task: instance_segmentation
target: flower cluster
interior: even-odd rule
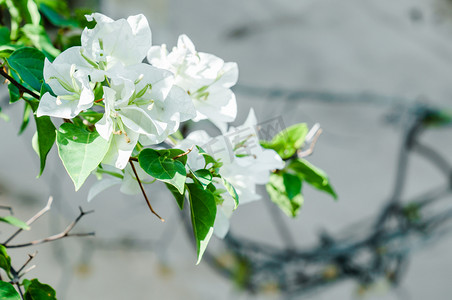
[[[90,126],[90,130],[107,143],[105,154],[90,167],[95,168],[100,163],[96,174],[112,174],[117,177],[103,179],[91,188],[89,200],[113,184],[122,184],[121,190],[129,194],[139,191],[138,178],[144,183],[155,181],[151,174],[157,179],[181,187],[174,178],[186,178],[188,187],[196,182],[194,170],[209,172],[210,180],[203,188],[210,187],[209,193],[215,197],[216,210],[214,232],[221,237],[225,236],[229,228],[229,218],[239,202],[243,204],[261,198],[256,192],[256,185],[268,183],[271,170],[284,168],[283,160],[275,151],[261,148],[255,129],[256,118],[252,109],[245,124],[236,128],[228,127],[228,123],[235,120],[237,112],[236,98],[231,88],[238,80],[237,63],[227,62],[211,54],[196,51],[194,45],[187,36],[181,35],[172,51],[168,52],[165,45],[152,46],[151,30],[143,14],[116,21],[98,13],[87,16],[89,21],[95,21],[96,25],[92,29],[84,28],[81,37],[81,46],[67,49],[52,62],[46,59],[44,67],[44,79],[50,90],[42,96],[36,116],[49,116],[61,118],[87,121],[84,117],[87,111],[99,116]],[[183,164],[175,161],[175,157],[160,156],[163,152],[152,152],[162,173],[127,165],[132,156],[137,161],[142,147],[155,145],[175,140],[181,122],[191,120],[195,122],[207,118],[224,134],[213,138],[203,131],[192,132],[186,139],[176,141],[176,148],[183,150],[193,149]],[[203,149],[218,165],[214,171],[208,171],[198,150]],[[208,240],[208,236],[198,237],[199,241]],[[187,170],[181,173],[179,164]],[[77,176],[79,169],[73,172]],[[143,62],[147,58],[148,63]]]
[[[201,148],[211,155],[217,160],[222,162],[220,169],[221,176],[234,186],[240,200],[240,204],[248,203],[262,198],[256,191],[256,185],[268,183],[271,170],[280,169],[284,168],[284,163],[280,156],[273,150],[265,149],[260,146],[257,131],[257,119],[252,108],[244,124],[235,128],[231,127],[228,132],[220,136],[215,137],[211,137],[204,131],[195,131],[188,135],[186,139],[180,142],[177,147],[181,149],[186,149],[195,145],[201,145]],[[225,191],[224,183],[220,180],[214,180],[214,184],[218,190],[222,190],[221,196],[224,201],[218,204],[216,218],[214,228],[214,233],[219,237],[223,238],[229,230],[229,218],[234,210],[236,205],[231,195]],[[199,169],[203,167],[203,161],[200,157],[198,149],[195,149],[188,154],[188,165],[193,169]]]

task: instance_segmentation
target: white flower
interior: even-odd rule
[[[144,145],[158,144],[164,140],[171,134],[177,131],[180,123],[195,116],[195,111],[192,102],[186,93],[178,87],[173,85],[174,78],[170,72],[153,67],[143,63],[130,66],[111,74],[111,80],[110,87],[104,87],[105,114],[95,125],[98,132],[104,139],[111,140],[110,148],[102,163],[109,164],[121,169],[125,167],[132,152],[139,140]]]
[[[220,175],[233,185],[239,197],[239,201],[241,205],[262,198],[256,191],[256,185],[268,183],[271,171],[275,169],[283,169],[284,163],[279,155],[274,151],[269,149],[265,149],[260,146],[256,130],[257,121],[253,110],[251,109],[247,119],[244,124],[236,128],[231,129],[224,135],[212,138],[204,131],[196,131],[188,135],[187,138],[177,145],[177,148],[185,150],[193,145],[198,145],[217,160],[223,163],[219,170]],[[233,198],[227,193],[223,193],[222,196],[224,200],[223,204],[218,205],[216,218],[214,226],[214,233],[221,238],[225,236],[229,229],[229,218],[234,210],[235,206]],[[195,148],[188,155],[188,164],[194,171],[204,167],[204,161]],[[217,188],[224,189],[220,180],[214,183]]]
[[[129,65],[141,63],[152,44],[152,37],[149,25],[145,17],[141,14],[128,17],[127,20],[121,19],[115,21],[108,17],[99,13],[86,16],[88,21],[96,20],[96,26],[92,29],[85,28],[82,33],[81,38],[83,53],[87,58],[100,63],[101,69],[107,70],[120,63],[124,65]]]
[[[236,99],[234,94],[230,88],[236,84],[238,77],[238,68],[236,63],[230,62],[226,63],[221,59],[211,54],[196,51],[194,46],[190,39],[185,35],[181,35],[178,40],[177,47],[173,48],[172,52],[167,52],[166,45],[150,47],[147,57],[148,61],[154,66],[171,71],[175,74],[175,84],[184,89],[190,96],[197,110],[197,115],[194,121],[208,119],[218,127],[222,132],[226,131],[228,122],[234,121],[237,113]]]
[[[128,165],[122,170],[112,167],[108,165],[104,165],[103,170],[107,171],[111,174],[115,174],[119,177],[109,177],[101,179],[93,185],[91,187],[89,191],[87,201],[89,202],[99,194],[109,188],[116,185],[121,185],[120,190],[123,194],[134,195],[139,194],[141,191],[136,177],[130,165]],[[138,164],[134,164],[136,170],[142,184],[149,184],[156,180],[145,172]]]
[[[51,88],[56,97],[52,96],[49,92],[45,93],[42,97],[37,112],[37,117],[45,115],[62,118],[73,118],[83,110],[90,108],[93,104],[94,96],[93,88],[95,83],[103,80],[103,74],[97,70],[93,70],[89,63],[80,56],[80,47],[71,47],[59,55],[52,63],[46,57],[43,72],[45,81]]]

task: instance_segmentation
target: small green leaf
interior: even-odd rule
[[[9,93],[10,97],[10,104],[14,103],[20,100],[21,98],[20,92],[19,90],[14,84],[10,83],[8,86]]]
[[[304,122],[299,124],[295,124],[280,132],[269,142],[267,141],[261,141],[262,147],[275,150],[281,158],[285,159],[289,158],[295,154],[297,150],[301,148],[304,143],[306,136],[308,132],[308,127]]]
[[[232,197],[234,200],[235,205],[234,209],[236,209],[238,207],[239,203],[239,198],[237,193],[234,187],[223,177],[222,176],[222,181],[224,186],[228,192]]]
[[[302,181],[298,176],[287,173],[283,173],[283,181],[288,198],[291,200],[299,194],[301,193],[302,183]]]
[[[212,181],[212,175],[210,171],[206,169],[201,169],[194,171],[190,169],[190,170],[196,180],[202,185],[205,190]]]
[[[27,127],[29,123],[30,117],[31,112],[32,114],[32,109],[30,105],[28,103],[24,102],[24,107],[23,118],[21,126],[18,135],[22,134]]]
[[[39,117],[35,116],[36,126],[37,131],[36,134],[37,148],[37,152],[40,158],[40,171],[38,177],[41,175],[45,167],[46,161],[47,156],[52,147],[55,142],[56,138],[56,129],[54,125],[51,120],[51,118],[47,116],[43,116]]]
[[[198,150],[199,154],[203,156],[205,160],[205,166],[206,168],[208,164],[212,163],[214,168],[219,167],[222,165],[218,162],[210,155],[204,150],[200,147],[196,145],[196,146]]]
[[[41,3],[43,4],[39,5],[39,9],[46,18],[54,25],[58,27],[78,27],[78,22],[69,18],[67,18],[58,12],[52,7],[45,3]],[[59,1],[54,1],[57,2],[61,2]]]
[[[178,189],[173,186],[173,185],[166,183],[165,184],[174,197],[180,209],[183,210],[185,199],[185,189],[184,191],[181,195],[178,190]]]
[[[186,172],[184,164],[179,159],[173,159],[179,151],[170,151],[175,149],[158,151],[148,148],[141,151],[138,157],[140,165],[146,173],[159,180],[172,185],[177,188],[180,194],[183,194],[186,177]]]
[[[40,91],[42,82],[43,80],[44,54],[38,50],[34,48],[29,47],[26,47],[15,50],[7,60],[8,64],[13,70],[17,72],[24,82],[31,86],[34,90]]]
[[[63,123],[60,127],[57,133],[57,143],[59,155],[69,175],[74,183],[76,191],[80,188],[92,171],[96,169],[103,159],[109,148],[109,141],[104,140],[97,132],[90,132],[71,123]]]
[[[302,205],[304,200],[302,194],[300,193],[296,195],[291,199],[289,198],[284,181],[282,174],[279,173],[275,174],[271,174],[269,183],[266,184],[266,189],[272,201],[285,213],[290,217],[296,217]]]
[[[20,228],[24,230],[29,230],[30,228],[26,223],[12,216],[6,216],[4,217],[0,217],[0,222],[4,222],[16,227]]]
[[[9,255],[7,253],[6,248],[2,245],[0,245],[0,268],[6,271],[8,275],[9,273],[10,275],[11,267],[11,259]]]
[[[8,28],[4,26],[0,26],[0,45],[5,45],[10,43],[11,41],[10,37],[11,33],[9,29],[10,28]]]
[[[98,122],[103,116],[103,114],[98,112],[87,110],[89,111],[86,111],[82,112],[78,115],[82,117],[92,124],[94,124]]]
[[[307,160],[301,159],[296,159],[291,161],[287,168],[296,172],[298,176],[299,176],[304,180],[314,187],[331,195],[335,199],[337,199],[337,195],[334,190],[330,183],[329,179],[326,173],[322,170],[311,164]]]
[[[24,300],[57,300],[55,290],[50,286],[46,284],[43,284],[38,281],[38,279],[26,280],[27,279],[23,280],[23,284],[25,288]]]
[[[216,214],[216,205],[214,197],[210,190],[206,190],[200,185],[194,183],[190,183],[186,185],[189,191],[189,196],[191,213],[191,217],[194,234],[197,245],[197,265],[200,262],[212,235]]]
[[[21,298],[19,294],[16,290],[13,285],[7,282],[1,281],[0,282],[0,299],[5,300],[21,300]]]

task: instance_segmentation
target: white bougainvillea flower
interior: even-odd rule
[[[130,165],[128,165],[122,170],[113,167],[108,165],[103,165],[103,170],[109,171],[109,174],[116,174],[116,177],[109,177],[101,179],[93,185],[91,187],[89,191],[87,201],[89,202],[98,195],[104,191],[116,185],[121,185],[120,190],[123,193],[129,195],[135,195],[141,192],[137,179]],[[149,184],[154,183],[155,179],[149,175],[141,168],[139,164],[134,164],[136,170],[142,184]]]
[[[46,57],[43,72],[45,82],[49,85],[56,97],[48,92],[42,96],[37,112],[38,117],[44,115],[62,118],[73,118],[83,110],[90,108],[93,104],[94,96],[93,88],[96,82],[103,81],[103,73],[93,69],[91,65],[80,55],[80,47],[71,47],[59,55],[52,63]]]
[[[106,70],[113,68],[119,62],[124,65],[141,64],[152,44],[152,39],[151,30],[146,19],[142,14],[131,16],[126,19],[120,19],[115,21],[105,15],[98,13],[94,13],[86,16],[88,21],[96,20],[97,25],[92,29],[85,28],[82,33],[81,40],[83,55],[88,59],[98,63],[101,69]]]
[[[181,142],[176,147],[185,150],[189,148],[193,145],[198,145],[217,160],[223,163],[219,172],[223,178],[233,185],[239,197],[240,205],[245,204],[262,198],[256,191],[256,185],[264,184],[268,183],[271,171],[275,169],[283,169],[284,163],[280,156],[273,150],[265,149],[260,146],[256,129],[257,121],[253,110],[251,109],[247,119],[244,124],[236,128],[231,128],[226,134],[212,138],[205,131],[196,131],[190,134]],[[214,233],[218,236],[222,238],[226,235],[229,229],[229,219],[235,207],[235,203],[232,197],[226,192],[222,194],[224,200],[223,203],[218,205],[217,214],[214,226]],[[204,167],[204,162],[195,147],[188,155],[188,164],[193,171]],[[217,188],[224,189],[221,182],[215,182]]]
[[[139,140],[144,145],[158,144],[165,140],[169,135],[177,131],[180,123],[195,116],[195,109],[188,95],[180,88],[173,85],[174,78],[170,72],[153,67],[147,64],[142,63],[125,68],[111,77],[110,87],[104,87],[104,96],[105,112],[102,118],[95,125],[98,132],[104,139],[111,140],[110,148],[102,163],[113,165],[121,170],[125,167],[134,148]]]
[[[150,63],[155,66],[173,72],[175,76],[175,84],[184,89],[190,96],[197,110],[197,116],[192,120],[196,121],[208,119],[216,125],[222,132],[226,131],[228,122],[234,121],[237,113],[236,97],[230,88],[236,84],[238,77],[238,68],[236,63],[230,62],[225,63],[223,60],[211,54],[201,52],[197,52],[191,40],[185,35],[181,35],[178,40],[177,46],[169,53],[165,45],[151,47],[148,53],[147,58]]]

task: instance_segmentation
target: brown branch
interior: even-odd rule
[[[184,156],[187,155],[193,150],[194,146],[193,144],[191,148],[190,148],[185,152],[174,157],[173,156],[173,160]]]
[[[40,100],[40,96],[34,92],[30,90],[21,84],[19,83],[6,72],[4,68],[0,68],[0,74],[8,80],[19,89],[20,92],[23,93],[25,92],[29,94],[35,98],[35,99]]]
[[[81,207],[79,207],[80,211],[79,215],[72,223],[68,225],[66,229],[62,232],[46,238],[29,242],[21,244],[12,245],[8,245],[2,244],[7,248],[19,248],[31,246],[53,241],[73,236],[93,236],[94,234],[93,232],[89,233],[81,233],[71,234],[70,232],[80,220],[81,218],[87,214],[94,212],[92,211],[86,211],[88,212],[83,211]]]
[[[48,211],[50,210],[52,202],[53,202],[53,198],[54,197],[50,196],[46,205],[43,209],[30,218],[26,223],[28,225],[30,225],[43,215]],[[9,237],[3,244],[5,246],[20,233],[24,230],[23,229],[19,229]]]
[[[144,197],[148,206],[152,213],[158,217],[162,222],[166,221],[156,213],[152,207],[144,189],[135,167],[131,158],[130,157],[129,162],[135,175],[141,190]]]
[[[297,154],[298,158],[303,158],[308,156],[312,154],[313,152],[317,141],[322,132],[322,130],[323,129],[319,128],[312,140],[313,141],[309,144],[309,148],[303,151],[299,151]]]
[[[23,265],[17,272],[18,274],[26,267],[37,254],[37,251],[36,251],[32,254],[28,254],[29,258],[28,259]],[[19,274],[19,279],[21,277]]]

